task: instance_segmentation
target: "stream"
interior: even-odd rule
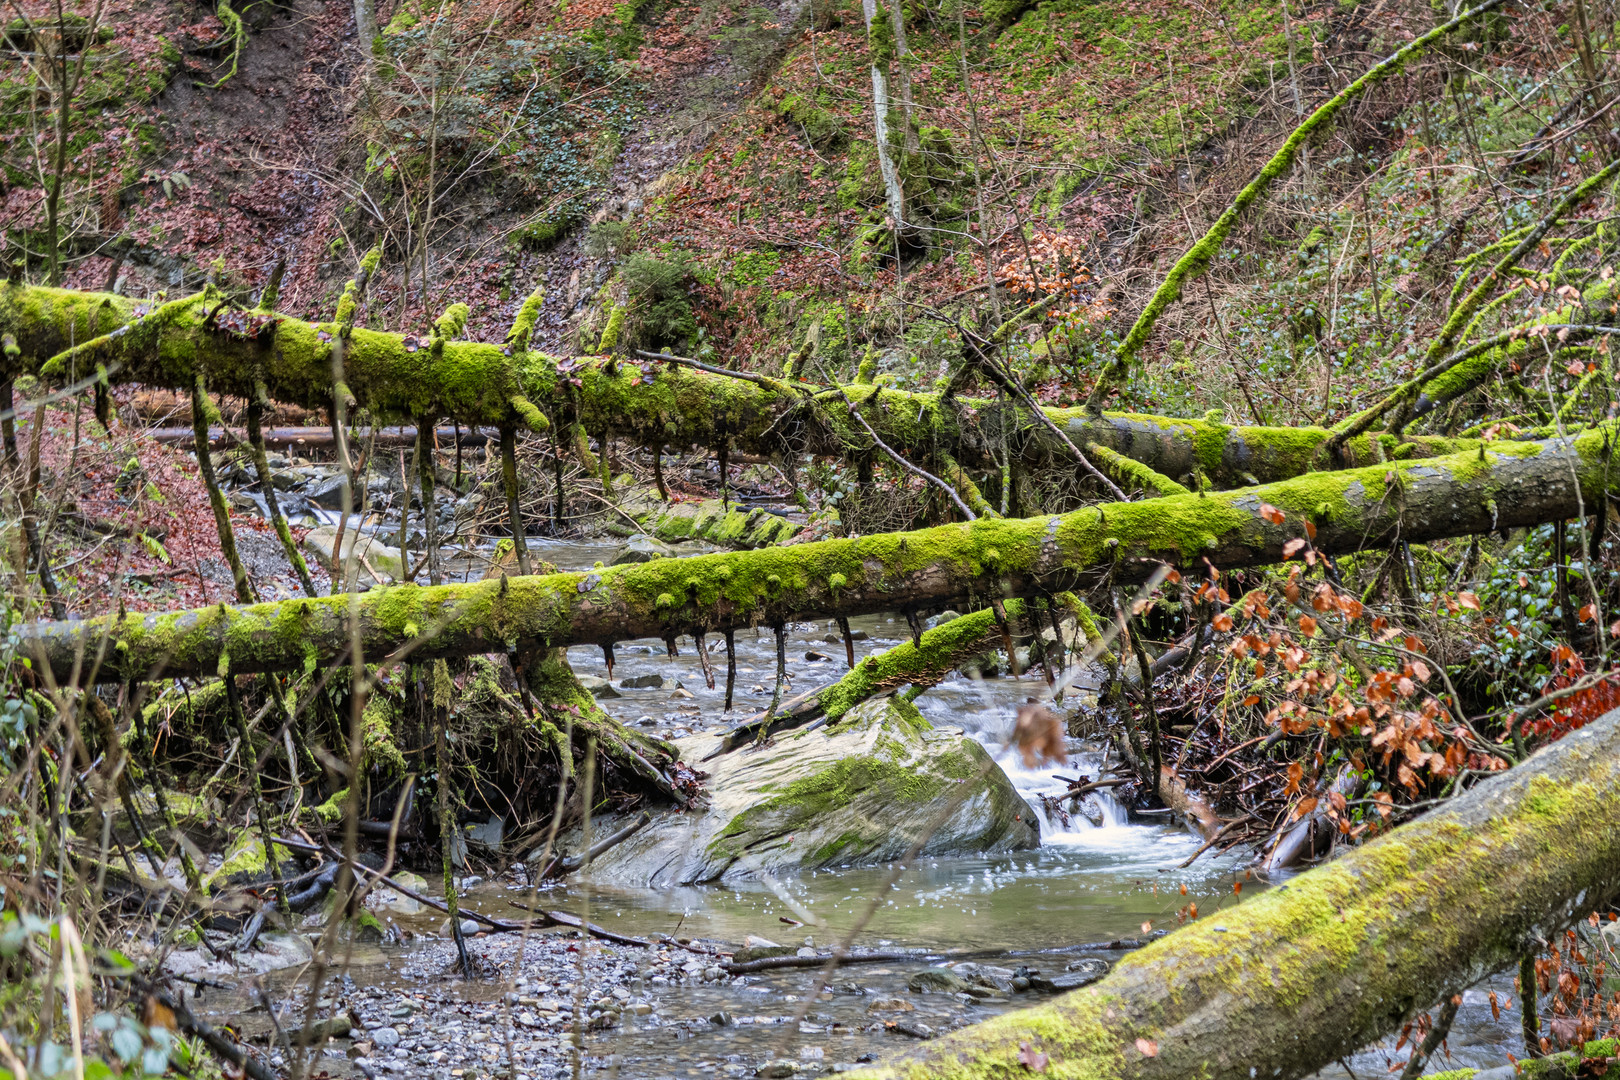
[[[509,1075],[528,1080],[570,1075],[574,1050],[565,1026],[572,1007],[600,999],[611,1025],[585,1034],[583,1068],[625,1078],[815,1075],[843,1071],[854,1063],[1048,997],[1032,989],[983,996],[910,992],[907,981],[930,966],[968,962],[1047,977],[1124,954],[1078,947],[1176,927],[1179,910],[1196,901],[1199,918],[1214,919],[1266,887],[1244,857],[1202,858],[1183,868],[1201,841],[1182,827],[1130,815],[1104,791],[1097,794],[1098,824],[1079,812],[1062,819],[1044,809],[1037,796],[1065,790],[1063,777],[1098,776],[1104,767],[1101,748],[1071,740],[1068,765],[1031,769],[1003,745],[1016,705],[1046,688],[1038,669],[1020,679],[952,677],[915,701],[931,723],[961,728],[984,743],[1039,815],[1041,848],[1003,856],[923,859],[883,894],[891,866],[856,867],[718,885],[641,889],[595,885],[582,874],[540,892],[540,905],[580,914],[621,934],[740,945],[751,936],[788,946],[825,947],[843,941],[878,896],[878,906],[852,943],[859,947],[919,950],[913,960],[842,967],[818,995],[820,969],[790,969],[726,979],[703,958],[673,946],[652,951],[593,943],[582,962],[574,938],[537,934],[522,965],[513,956],[516,935],[477,938],[472,945],[500,965],[504,977],[462,982],[451,975],[452,954],[438,912],[395,909],[390,918],[407,933],[405,944],[358,947],[324,1005],[351,1010],[369,1029],[366,1055],[331,1047],[317,1064],[332,1076],[422,1075],[464,1080]],[[622,643],[603,706],[620,720],[673,738],[726,726],[768,705],[776,666],[772,634],[739,631],[736,709],[723,715],[724,652],[718,648],[717,688],[708,690],[690,637],[671,659],[660,641]],[[1466,992],[1444,1056],[1431,1069],[1501,1065],[1519,1046],[1517,1007],[1494,1020],[1487,992],[1513,1000],[1512,977],[1504,974]],[[835,679],[845,671],[844,647],[832,622],[789,627],[787,696]],[[529,887],[515,880],[473,884],[463,903],[490,916],[523,918]],[[529,541],[536,556],[569,570],[611,561],[620,544]],[[910,637],[903,616],[852,619],[858,657],[885,650]],[[269,1018],[243,994],[213,992],[197,1001],[203,1015],[265,1030]],[[1355,1078],[1384,1074],[1398,1057],[1391,1038],[1318,1075]],[[578,675],[607,677],[601,651],[580,646],[568,656]],[[301,968],[264,976],[264,983],[295,999],[308,974]],[[518,1027],[510,1066],[501,1040],[508,1005]],[[662,675],[659,688],[624,688],[624,684]],[[465,576],[478,577],[477,558],[463,561]],[[574,999],[580,969],[591,989]]]

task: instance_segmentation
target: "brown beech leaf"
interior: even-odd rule
[[[1026,769],[1051,764],[1067,764],[1064,724],[1060,718],[1040,704],[1028,703],[1018,709],[1012,740],[1019,749]]]
[[[1019,1063],[1029,1070],[1038,1073],[1046,1071],[1049,1063],[1048,1055],[1035,1049],[1027,1042],[1020,1042],[1018,1058]]]

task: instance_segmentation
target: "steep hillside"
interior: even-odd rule
[[[813,340],[798,374],[851,377],[862,364],[904,387],[928,387],[959,365],[966,341],[1001,330],[1008,364],[1047,401],[1078,401],[1162,274],[1308,111],[1437,19],[1426,3],[1078,0],[955,6],[878,7],[873,31],[858,4],[492,3],[384,6],[377,38],[361,47],[347,3],[298,0],[286,7],[253,6],[239,36],[189,7],[110,4],[88,20],[87,62],[71,111],[59,225],[64,284],[150,293],[215,277],[255,290],[284,259],[281,308],[310,318],[328,314],[365,249],[383,247],[363,317],[373,328],[421,329],[453,300],[470,304],[469,336],[499,339],[526,294],[547,290],[536,339],[561,354],[645,348],[771,372]],[[1143,407],[1276,423],[1333,420],[1412,368],[1414,343],[1437,325],[1458,266],[1536,212],[1543,194],[1595,151],[1581,127],[1558,132],[1583,73],[1578,37],[1551,7],[1489,17],[1360,98],[1314,143],[1261,210],[1243,219],[1211,273],[1160,322],[1129,400]],[[6,70],[14,104],[6,154],[11,250],[48,278],[52,97],[20,89],[55,53],[19,33]],[[887,155],[875,138],[873,64],[888,76]],[[1056,294],[1039,316],[1002,326],[1027,304]]]

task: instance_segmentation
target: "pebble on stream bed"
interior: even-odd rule
[[[752,980],[727,976],[714,959],[673,947],[651,949],[592,941],[584,961],[584,991],[579,993],[581,961],[578,938],[556,934],[536,934],[523,943],[514,934],[479,937],[466,942],[481,976],[471,982],[457,978],[455,947],[449,940],[424,940],[388,978],[368,984],[341,978],[327,987],[320,1011],[347,1012],[359,1022],[351,1043],[330,1042],[315,1069],[327,1068],[329,1076],[403,1076],[450,1080],[481,1080],[514,1074],[517,1080],[555,1080],[572,1074],[576,1049],[573,1031],[576,1012],[583,1018],[585,1070],[607,1069],[621,1026],[632,1023],[643,1029],[668,1028],[670,1040],[684,1040],[693,1030],[732,1025],[780,1025],[792,1021],[792,1015],[661,1017],[647,990],[684,985],[741,988]],[[731,1055],[729,1061],[713,1063],[715,1073],[732,1076],[783,1075],[824,1071],[820,1048],[810,1048],[803,1061],[776,1062],[772,1073],[769,1054]],[[294,998],[294,1015],[302,1015],[304,1003]],[[271,1063],[284,1064],[276,1052]]]
[[[968,997],[904,995],[931,1009],[926,1024],[908,1001],[869,999],[867,986],[840,980],[824,993],[825,1009],[835,999],[847,1000],[857,1014],[841,1019],[809,1008],[795,1034],[790,1026],[806,1006],[783,978],[812,978],[809,972],[785,972],[776,977],[728,976],[714,958],[672,946],[647,948],[592,941],[584,959],[583,992],[578,938],[563,934],[536,934],[521,942],[515,934],[474,937],[467,942],[480,976],[469,982],[457,977],[455,945],[444,939],[423,938],[383,976],[338,977],[326,986],[319,1011],[355,1019],[352,1042],[332,1041],[314,1067],[330,1076],[419,1077],[435,1080],[558,1079],[573,1074],[575,1054],[582,1052],[584,1071],[648,1078],[686,1076],[812,1076],[842,1072],[871,1055],[848,1040],[859,1034],[908,1043],[972,1021],[976,1003]],[[582,1045],[576,1050],[574,1017],[582,1018]],[[724,993],[725,1009],[702,1004]],[[972,977],[982,965],[957,965]],[[881,973],[904,979],[904,971],[882,969]],[[294,994],[294,1016],[305,1006]],[[724,1045],[712,1042],[726,1029]]]

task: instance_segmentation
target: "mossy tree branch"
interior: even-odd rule
[[[1568,518],[1620,488],[1610,462],[1614,430],[1605,424],[1570,440],[1507,444],[1441,459],[1321,473],[1254,489],[1095,506],[1068,515],[1019,520],[992,519],[915,531],[567,573],[430,588],[402,586],[366,594],[174,613],[35,624],[27,629],[33,650],[65,681],[81,646],[107,632],[112,660],[100,667],[104,680],[161,670],[171,675],[213,673],[225,651],[241,673],[331,662],[349,648],[349,611],[356,610],[356,648],[379,658],[409,644],[416,659],[485,653],[517,645],[605,644],[621,640],[893,610],[897,606],[962,605],[997,596],[1031,597],[1100,584],[1141,582],[1164,564],[1225,568],[1282,562],[1284,546],[1314,524],[1316,549],[1329,554],[1531,525]],[[1264,502],[1284,510],[1286,521],[1274,525],[1259,514]]]
[[[1343,106],[1385,78],[1400,71],[1407,61],[1462,25],[1500,6],[1505,0],[1486,0],[1413,40],[1377,64],[1322,105],[1300,124],[1250,183],[1246,185],[1206,233],[1173,266],[1127,334],[1087,400],[1088,407],[1098,411],[1111,392],[1124,385],[1137,354],[1148,339],[1163,312],[1180,297],[1185,282],[1205,272],[1242,214],[1261,200],[1273,182],[1285,176],[1312,135],[1330,123]]]
[[[272,313],[229,309],[198,294],[150,311],[126,297],[0,283],[0,331],[15,335],[19,348],[6,354],[0,378],[34,373],[48,380],[65,378],[70,368],[61,354],[74,349],[80,371],[100,363],[115,381],[169,387],[189,393],[199,370],[213,392],[255,399],[260,379],[269,398],[326,412],[332,405],[332,348],[342,342],[346,392],[374,417],[406,421],[424,415],[454,419],[470,427],[546,427],[535,401],[570,419],[568,434],[611,427],[619,437],[646,445],[721,445],[756,455],[842,454],[871,442],[852,405],[891,448],[911,461],[933,461],[941,447],[966,471],[1000,472],[998,431],[1015,432],[1020,468],[1036,471],[1074,461],[1070,447],[1097,443],[1177,481],[1197,471],[1219,488],[1274,481],[1307,472],[1330,431],[1322,428],[1236,427],[1213,421],[1047,407],[1041,423],[1023,400],[947,399],[943,393],[912,393],[887,387],[854,386],[811,392],[771,379],[750,382],[673,364],[659,369],[585,358],[559,374],[556,359],[526,348],[533,297],[520,312],[507,345],[444,340],[441,347],[353,325],[369,255],[331,322],[316,324]],[[1347,441],[1341,458],[1347,466],[1385,461],[1397,442],[1364,436]],[[1456,452],[1477,443],[1419,436],[1405,453],[1427,456]]]

